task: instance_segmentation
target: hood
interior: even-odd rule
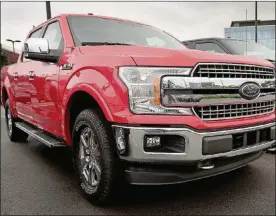
[[[266,59],[273,64],[274,64],[275,67],[276,65],[276,61],[271,59]]]
[[[271,63],[266,60],[264,60],[246,56],[235,55],[221,54],[202,51],[186,49],[180,50],[165,49],[161,48],[138,46],[83,46],[85,47],[80,47],[80,51],[84,54],[95,55],[102,55],[106,56],[111,55],[122,56],[126,57],[127,56],[132,58],[138,66],[177,66],[182,67],[187,66],[191,67],[196,65],[198,63],[227,63],[246,64],[263,66],[270,67],[274,67]]]

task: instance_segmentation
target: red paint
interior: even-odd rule
[[[223,55],[191,50],[180,51],[157,48],[133,46],[121,46],[75,47],[66,18],[67,15],[62,15],[53,18],[33,29],[30,33],[52,21],[59,20],[64,40],[64,51],[58,64],[52,64],[35,61],[22,62],[20,55],[17,64],[2,68],[1,76],[1,86],[2,94],[4,88],[8,91],[8,95],[11,102],[13,114],[36,125],[53,134],[64,139],[71,146],[71,141],[68,123],[68,106],[70,99],[76,92],[81,91],[85,92],[91,95],[99,105],[108,121],[115,123],[119,123],[139,125],[185,125],[199,130],[208,129],[218,129],[232,127],[239,127],[252,125],[269,122],[275,120],[275,113],[267,115],[230,120],[214,121],[203,121],[195,116],[142,115],[135,115],[131,113],[128,107],[128,94],[127,89],[118,76],[118,67],[135,65],[144,66],[171,66],[192,67],[201,62],[219,62],[230,63],[251,64],[270,67],[274,67],[270,63],[264,60],[259,60],[243,56]],[[60,70],[60,65],[71,63],[73,66],[73,70]],[[30,71],[34,71],[36,76],[32,81],[28,80],[25,75]],[[18,71],[19,75],[18,80],[14,80],[13,73]]]

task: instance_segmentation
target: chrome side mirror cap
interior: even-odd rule
[[[49,54],[50,50],[49,49],[49,44],[47,39],[43,38],[28,38],[24,43],[23,51],[26,56],[28,56],[28,54]]]

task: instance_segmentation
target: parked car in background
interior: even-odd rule
[[[183,44],[189,48],[199,50],[224,54],[243,55],[244,55],[261,58],[265,59],[271,62],[275,65],[275,54],[276,56],[275,50],[272,50],[260,44],[253,42],[251,42],[240,40],[220,38],[204,38],[202,39],[198,39],[186,41],[183,41]],[[276,145],[273,146],[266,151],[270,152],[276,152]]]
[[[53,18],[32,29],[24,42],[24,49],[16,64],[4,67],[1,72],[1,101],[4,106],[8,137],[14,142],[25,141],[30,135],[50,147],[60,148],[71,147],[76,172],[78,176],[80,188],[89,199],[97,203],[107,202],[123,182],[138,185],[158,185],[175,184],[213,176],[239,168],[261,157],[264,151],[275,143],[275,68],[269,61],[242,56],[221,55],[187,49],[182,43],[163,31],[145,24],[114,18],[90,15],[65,14]]]
[[[189,49],[193,49],[212,52],[220,53],[224,54],[243,55],[262,58],[267,60],[271,62],[275,65],[275,50],[272,50],[258,43],[253,42],[226,38],[203,38],[201,39],[197,39],[193,40],[183,41],[183,44],[187,46]]]

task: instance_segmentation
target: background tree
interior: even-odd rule
[[[7,53],[3,50],[2,51],[2,46],[0,43],[0,54],[1,52],[0,59],[0,68],[1,70],[3,66],[8,65],[8,57]]]

